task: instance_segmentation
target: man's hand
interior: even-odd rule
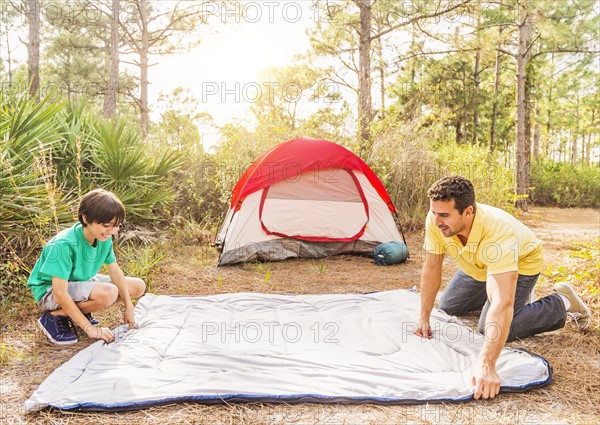
[[[496,371],[494,366],[478,363],[474,370],[472,378],[472,384],[474,387],[474,398],[477,399],[482,398],[484,399],[493,398],[500,393],[500,379]]]
[[[421,308],[419,316],[419,322],[414,334],[423,338],[431,339],[432,335],[430,323],[430,317],[441,282],[443,258],[444,260],[444,254],[434,254],[427,252],[422,270],[421,281]]]
[[[432,337],[431,329],[429,321],[421,320],[418,325],[414,332],[414,334],[423,338],[431,339]]]
[[[93,339],[103,339],[106,343],[110,343],[114,340],[114,336],[112,332],[109,328],[104,327],[96,326],[89,324],[85,329],[86,334]]]

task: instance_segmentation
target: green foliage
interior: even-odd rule
[[[314,259],[313,262],[313,266],[314,270],[318,272],[320,275],[324,275],[327,269],[325,259],[320,259],[318,262],[318,264]]]
[[[167,177],[183,162],[183,154],[172,151],[152,150],[141,138],[136,130],[123,119],[119,121],[103,121],[85,110],[83,104],[52,102],[47,98],[38,103],[28,98],[27,93],[4,94],[0,93],[0,163],[0,239],[4,247],[0,252],[0,264],[9,266],[0,268],[0,278],[3,299],[19,293],[44,241],[74,221],[77,202],[82,194],[95,187],[101,187],[114,191],[124,203],[129,217],[135,222],[156,218],[157,210],[163,209],[174,196]],[[151,250],[125,248],[125,258],[140,262],[135,274],[144,275],[161,259],[160,254]],[[18,263],[18,270],[11,267]]]
[[[85,102],[79,102],[69,102],[61,109],[58,119],[60,125],[58,129],[60,140],[53,148],[53,158],[57,172],[57,180],[67,187],[75,190],[75,194],[78,198],[82,196],[84,190],[92,185],[90,178],[95,166],[92,160],[92,131],[91,127],[95,117],[89,111]]]
[[[265,273],[265,275],[263,281],[264,285],[268,285],[270,280],[272,276],[272,271],[269,269],[267,269]]]
[[[191,220],[197,223],[217,223],[224,209],[228,193],[224,194],[222,190],[224,186],[219,180],[219,171],[211,156],[203,152],[197,124],[213,127],[212,117],[205,113],[198,113],[199,103],[193,96],[189,90],[178,87],[170,94],[161,94],[159,101],[166,104],[166,109],[161,116],[161,120],[157,125],[153,126],[152,137],[155,146],[168,146],[173,150],[179,151],[182,156],[181,166],[169,174],[168,179],[175,196],[170,208],[164,212],[175,218],[176,223],[187,223]]]
[[[0,252],[0,301],[2,314],[11,314],[14,310],[14,302],[21,300],[29,294],[25,284],[37,248],[46,238],[55,233],[72,218],[69,209],[71,204],[65,195],[63,188],[58,186],[52,160],[52,150],[56,145],[59,138],[57,130],[57,117],[62,105],[44,100],[37,104],[23,93],[10,95],[0,94],[0,241],[2,245]]]
[[[175,149],[179,149],[194,150],[201,149],[201,137],[198,125],[213,127],[213,122],[212,118],[209,114],[196,112],[200,109],[200,102],[194,97],[189,89],[184,89],[179,87],[169,94],[161,93],[158,99],[159,105],[164,105],[164,110],[161,114],[160,121],[152,126],[151,131],[151,137],[155,143],[162,145],[167,144]]]
[[[455,174],[461,175],[471,180],[475,188],[477,202],[484,203],[508,210],[513,208],[514,171],[505,164],[502,157],[490,155],[487,149],[483,147],[471,145],[446,144],[435,147],[436,168],[439,172],[438,177]]]
[[[152,292],[152,281],[153,273],[158,270],[158,264],[165,258],[166,254],[163,246],[159,243],[143,244],[131,242],[126,242],[115,247],[115,251],[119,258],[119,264],[125,275],[142,278],[146,283],[148,292]]]
[[[542,160],[532,164],[531,171],[531,190],[530,197],[531,201],[538,205],[564,207],[589,207],[596,208],[600,207],[600,168],[580,165],[575,166],[549,160]]]
[[[195,220],[183,218],[180,214],[176,214],[170,222],[169,232],[170,238],[170,242],[176,246],[189,245],[195,245],[202,244],[206,242],[212,241],[213,237],[212,232],[206,228],[209,224],[214,226],[215,222],[204,221],[201,223]]]
[[[259,274],[262,274],[268,270],[268,264],[266,261],[258,260],[254,260],[254,261],[246,263],[244,264],[252,268]]]
[[[17,257],[2,250],[0,253],[1,262],[0,260],[0,323],[2,323],[4,318],[9,318],[18,315],[21,306],[27,306],[27,308],[34,308],[34,302],[29,289],[26,285],[29,272],[22,264],[22,261]]]
[[[84,95],[89,101],[93,102],[96,95],[105,89],[108,79],[105,70],[104,46],[99,40],[110,38],[110,22],[109,17],[102,14],[95,15],[94,24],[89,25],[89,6],[85,2],[67,3],[58,2],[49,7],[44,17],[50,25],[46,26],[45,38],[47,42],[43,52],[43,60],[46,65],[43,69],[43,80],[54,87],[59,88],[69,99],[73,99],[76,95]]]
[[[600,238],[589,242],[571,242],[571,247],[569,251],[569,256],[577,265],[566,267],[563,265],[558,266],[551,264],[547,265],[544,275],[553,283],[564,281],[568,282],[574,286],[578,292],[593,311],[600,307]]]
[[[4,243],[13,248],[31,246],[31,242],[43,239],[48,233],[50,226],[55,231],[70,218],[68,213],[69,203],[65,198],[64,193],[56,182],[55,170],[52,164],[52,150],[59,139],[57,131],[57,117],[62,105],[45,101],[36,104],[33,100],[29,100],[24,93],[10,96],[0,95],[0,161],[2,165],[0,172],[0,233],[4,238]]]
[[[395,205],[403,227],[410,229],[422,228],[429,206],[427,190],[439,178],[449,175],[458,174],[470,179],[475,186],[477,201],[510,210],[513,184],[513,172],[496,157],[490,155],[486,148],[475,145],[460,145],[452,141],[453,136],[441,122],[424,123],[416,120],[408,124],[393,126],[383,125],[374,129],[375,139],[372,153],[368,161],[386,187]]]
[[[156,126],[154,128],[158,129],[156,138],[160,140],[180,149],[187,145],[199,145],[200,141],[200,134],[197,127],[193,124],[193,119],[187,115],[182,115],[173,110],[169,110],[161,114],[161,122]]]
[[[284,67],[267,69],[262,76],[261,95],[252,105],[253,121],[234,121],[220,127],[221,139],[213,155],[202,152],[200,126],[215,126],[188,89],[178,88],[158,100],[166,106],[146,142],[132,126],[138,122],[131,104],[120,106],[121,121],[106,121],[96,116],[107,82],[106,51],[109,41],[109,14],[100,12],[91,23],[86,13],[91,3],[49,7],[42,30],[43,51],[41,73],[44,87],[59,87],[69,100],[80,98],[82,103],[32,102],[25,95],[0,93],[0,236],[8,250],[2,251],[2,262],[14,253],[26,254],[73,219],[77,199],[87,190],[100,186],[115,191],[125,204],[130,222],[137,224],[168,216],[174,228],[200,239],[225,211],[231,190],[245,169],[260,155],[279,142],[303,136],[324,138],[358,151],[358,142],[353,138],[357,123],[352,114],[359,71],[360,18],[358,5],[352,2],[322,2],[317,5],[322,15],[309,35],[311,47],[306,56]],[[573,162],[596,163],[600,101],[595,55],[545,52],[560,50],[596,50],[599,14],[594,2],[560,2],[552,0],[525,3],[514,0],[491,4],[474,2],[437,17],[438,7],[427,1],[405,2],[381,0],[371,3],[371,70],[373,109],[382,108],[372,127],[373,149],[364,158],[380,176],[396,204],[402,222],[410,228],[420,228],[428,206],[426,190],[440,176],[457,173],[473,179],[479,201],[509,209],[514,201],[511,165],[515,135],[514,55],[519,25],[527,14],[534,17],[532,58],[527,68],[533,131],[537,131],[541,156]],[[161,54],[200,42],[198,37],[183,37],[196,29],[204,15],[199,4],[172,9],[172,4],[149,2],[149,27],[143,27],[136,12],[122,20],[121,52],[142,53],[142,30],[148,30],[150,53]],[[545,160],[532,168],[531,199],[540,205],[599,207],[598,168],[564,165]],[[26,30],[15,8],[13,15],[3,14],[2,36]],[[122,96],[134,97],[135,78],[121,71],[118,82]],[[27,68],[13,66],[12,84],[27,84]],[[497,49],[512,53],[500,55],[498,93],[495,86]],[[2,58],[0,82],[7,82],[7,62]],[[494,122],[495,147],[490,146],[492,118]],[[452,25],[438,25],[446,18],[455,18]],[[108,12],[107,4],[97,3],[98,11]],[[497,115],[492,117],[492,106],[497,106]],[[430,17],[410,21],[423,14]]]
[[[0,299],[4,300],[5,298],[13,296],[25,287],[28,276],[27,270],[23,268],[20,262],[10,255],[5,254],[6,259],[0,263]]]
[[[231,188],[224,192],[224,187],[235,183],[230,181],[222,181],[226,176],[222,175],[221,171],[210,155],[201,153],[195,150],[186,150],[187,154],[183,166],[169,175],[172,187],[175,192],[175,198],[170,209],[171,215],[186,220],[192,220],[198,223],[209,224],[216,224],[226,210]]]
[[[136,129],[126,125],[125,120],[111,121],[97,121],[93,122],[92,127],[94,137],[91,141],[92,147],[91,158],[95,168],[91,173],[91,181],[93,185],[105,188],[114,192],[121,200],[125,206],[128,216],[133,216],[135,220],[147,220],[154,217],[155,210],[165,206],[174,197],[169,187],[167,179],[168,175],[183,163],[183,155],[179,152],[171,150],[160,152],[152,155]]]

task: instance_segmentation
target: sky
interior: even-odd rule
[[[201,103],[198,113],[205,112],[211,115],[218,126],[233,122],[247,123],[252,120],[250,109],[260,96],[269,95],[258,85],[260,72],[266,68],[284,66],[292,63],[296,55],[308,53],[310,37],[306,34],[318,23],[326,20],[323,3],[316,7],[311,0],[243,0],[234,5],[226,5],[221,0],[208,4],[203,11],[208,20],[208,25],[200,25],[195,33],[189,36],[200,40],[200,44],[191,50],[167,56],[151,57],[152,65],[149,70],[149,100],[152,120],[157,122],[166,105],[158,102],[160,93],[168,94],[178,87],[190,90],[192,95]],[[219,136],[215,128],[200,128],[206,147],[214,144]],[[127,65],[125,61],[137,60],[137,57],[126,57],[122,54],[121,71],[126,69],[136,76],[140,71],[132,65]],[[407,41],[399,34],[388,54],[397,58],[396,49],[402,49]],[[12,55],[20,64],[27,61],[27,50],[22,44]],[[12,35],[12,46],[18,45],[18,38],[27,39],[26,33]],[[378,107],[379,96],[374,94],[374,107]],[[320,103],[306,106],[312,108],[320,108]],[[344,88],[340,86],[333,89],[344,93]],[[49,0],[44,4],[52,4],[53,0]],[[380,84],[375,77],[374,84]]]
[[[234,6],[226,6],[222,1],[206,6],[204,12],[210,22],[207,27],[201,26],[193,36],[201,39],[200,45],[191,50],[171,55],[151,58],[151,63],[156,63],[149,69],[149,98],[152,120],[158,121],[162,107],[157,102],[161,92],[167,94],[180,87],[189,89],[201,104],[201,112],[209,112],[218,126],[236,120],[251,120],[250,108],[262,93],[257,92],[260,71],[266,68],[291,64],[295,55],[307,53],[309,43],[306,31],[313,26],[320,17],[311,0],[248,0]],[[26,39],[26,28],[22,27],[22,33],[10,34],[12,47],[19,46],[12,52],[13,62],[20,64],[27,63],[27,51],[25,45],[20,45],[19,38]],[[122,62],[120,69],[131,68],[130,72],[137,75],[139,70]],[[208,140],[208,145],[213,144],[215,140]],[[214,139],[218,135],[212,134],[209,138]],[[0,51],[4,58],[7,52]]]
[[[168,93],[177,87],[189,88],[200,102],[203,111],[212,115],[217,124],[223,124],[232,120],[250,118],[249,109],[261,94],[258,90],[259,73],[265,68],[290,64],[295,55],[307,53],[309,45],[306,30],[314,26],[315,18],[310,1],[291,1],[243,2],[244,16],[238,18],[238,22],[222,24],[228,10],[218,8],[211,12],[211,29],[204,34],[200,30],[201,44],[189,52],[161,58],[159,63],[150,69],[150,102],[156,106],[154,114],[158,114],[161,106],[155,104],[160,92]]]

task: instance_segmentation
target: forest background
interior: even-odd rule
[[[426,190],[438,177],[459,173],[474,181],[479,201],[504,208],[516,215],[532,206],[600,207],[600,8],[596,1],[412,1],[378,0],[278,2],[107,0],[73,1],[13,0],[0,2],[0,239],[0,303],[3,315],[31,302],[24,282],[47,238],[74,222],[78,198],[91,188],[102,187],[115,192],[126,205],[128,219],[115,245],[126,271],[149,279],[169,250],[169,244],[193,241],[209,244],[224,214],[232,187],[252,161],[273,145],[297,137],[316,137],[339,143],[360,155],[381,178],[397,208],[401,226],[410,231],[420,231],[428,206]],[[285,66],[266,68],[256,82],[227,86],[208,80],[199,98],[186,86],[161,95],[155,105],[149,101],[149,67],[195,47],[207,34],[245,24],[268,25],[264,18],[275,11],[275,19],[292,22],[299,12],[310,10],[315,21],[307,33],[309,48]],[[229,101],[250,100],[251,119],[217,123],[205,103],[208,95]],[[597,262],[593,262],[589,291],[598,292]],[[220,57],[208,57],[194,63],[202,80],[202,61],[218,61]],[[26,45],[27,60],[19,60],[13,52]],[[208,146],[206,134],[216,135]]]

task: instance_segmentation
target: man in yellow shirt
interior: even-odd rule
[[[429,189],[430,209],[426,221],[426,233],[424,247],[426,254],[421,280],[421,309],[419,323],[415,334],[425,338],[431,338],[430,316],[441,281],[444,256],[448,255],[457,263],[459,270],[450,281],[441,296],[439,308],[450,315],[460,315],[482,308],[479,324],[479,332],[485,335],[485,341],[473,372],[474,398],[494,398],[500,391],[500,381],[496,371],[496,362],[505,342],[544,332],[558,329],[564,326],[568,312],[574,315],[580,328],[585,329],[589,326],[590,310],[567,283],[555,284],[555,293],[530,303],[531,292],[542,269],[543,259],[542,245],[529,228],[508,213],[497,208],[475,202],[475,193],[471,181],[459,176],[441,178]]]

